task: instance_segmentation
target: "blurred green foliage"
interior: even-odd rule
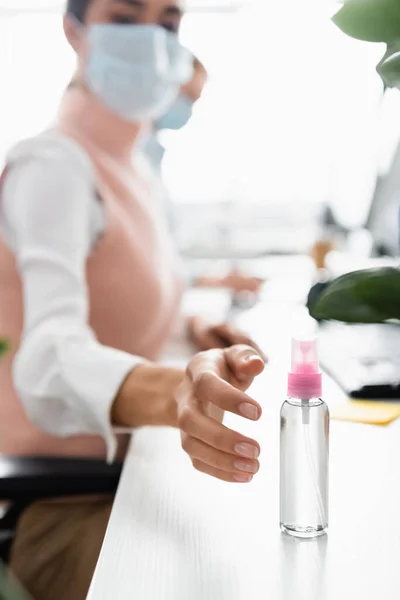
[[[345,0],[342,6],[332,18],[333,22],[347,35],[360,40],[385,43],[387,47],[386,53],[378,65],[377,69],[386,87],[400,87],[400,0]]]
[[[385,267],[385,268],[370,269],[347,274],[337,279],[324,289],[320,295],[309,302],[310,315],[319,320],[336,320],[351,323],[379,323],[392,320],[400,320],[400,270],[396,268]]]

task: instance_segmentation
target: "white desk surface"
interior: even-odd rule
[[[196,472],[181,449],[178,431],[166,429],[144,429],[134,433],[88,600],[398,600],[400,596],[400,422],[384,427],[335,422],[331,423],[330,488],[330,526],[328,535],[314,540],[293,539],[280,533],[278,508],[279,444],[279,411],[285,395],[285,361],[281,360],[288,339],[274,336],[272,328],[279,329],[279,319],[275,318],[269,324],[266,317],[264,330],[274,347],[277,358],[253,386],[250,393],[262,403],[265,412],[259,423],[252,424],[229,414],[226,422],[257,438],[262,446],[261,469],[251,484],[241,485],[223,483]],[[328,403],[341,399],[341,392],[328,382],[325,396]]]

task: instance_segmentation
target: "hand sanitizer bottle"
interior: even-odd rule
[[[329,448],[329,412],[327,406],[321,398],[322,392],[322,378],[318,363],[316,340],[307,340],[293,339],[292,344],[292,367],[288,377],[288,397],[281,408],[280,430],[281,436],[280,459],[280,522],[281,530],[293,536],[308,538],[326,534],[328,525],[328,470]]]

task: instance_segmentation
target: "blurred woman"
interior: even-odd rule
[[[152,127],[146,132],[143,142],[143,150],[162,186],[161,166],[165,150],[159,139],[159,132],[163,130],[179,130],[186,126],[191,119],[195,103],[200,99],[208,78],[206,68],[198,58],[193,57],[193,75],[189,81],[181,87],[178,97],[165,113],[154,122]],[[263,279],[247,275],[237,269],[232,269],[224,275],[203,274],[190,279],[190,284],[196,287],[227,288],[235,294],[247,293],[258,294],[263,284]],[[177,235],[176,226],[176,209],[165,188],[163,192],[165,209],[167,214],[168,223],[174,237]]]
[[[69,0],[64,21],[65,35],[78,56],[76,74],[61,103],[58,119],[47,132],[17,145],[8,156],[1,186],[0,295],[0,331],[12,340],[14,352],[2,365],[0,373],[0,452],[7,454],[123,459],[127,440],[116,434],[114,426],[168,425],[180,428],[183,445],[197,469],[230,482],[248,482],[258,468],[259,443],[226,428],[213,417],[226,409],[256,421],[260,415],[260,406],[242,393],[263,368],[263,360],[248,340],[231,326],[215,327],[198,318],[190,321],[191,336],[202,349],[232,346],[195,355],[185,371],[156,364],[177,320],[182,289],[173,249],[153,189],[136,158],[136,144],[146,126],[163,114],[192,74],[192,58],[176,38],[182,14],[179,0]],[[112,505],[112,497],[38,502],[26,510],[20,522],[12,555],[12,569],[36,600],[83,600],[86,596]]]

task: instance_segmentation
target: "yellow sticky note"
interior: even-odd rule
[[[379,425],[386,425],[400,417],[400,402],[369,401],[357,400],[350,400],[330,407],[330,415],[332,419]]]

